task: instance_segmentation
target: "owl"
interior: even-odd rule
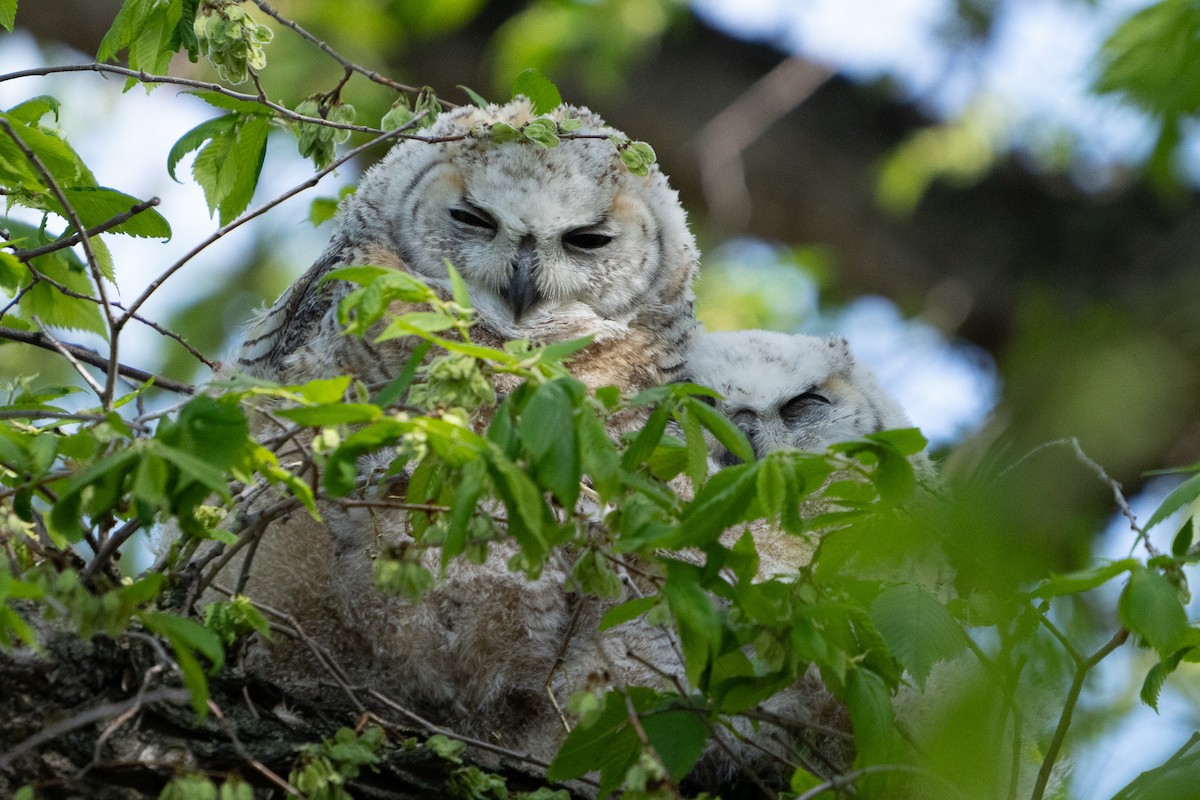
[[[351,373],[368,382],[392,378],[406,362],[413,343],[404,338],[380,344],[344,335],[336,313],[338,301],[353,287],[344,282],[321,283],[330,270],[353,264],[375,264],[410,272],[438,290],[449,292],[447,262],[465,278],[479,322],[471,334],[487,345],[525,338],[539,344],[594,335],[594,342],[571,364],[574,375],[590,386],[612,384],[630,392],[678,378],[694,324],[692,284],[697,250],[675,192],[656,168],[643,178],[626,169],[608,135],[622,135],[586,109],[560,106],[548,115],[558,123],[571,117],[581,125],[572,138],[550,149],[528,142],[496,143],[482,132],[497,122],[520,127],[535,117],[528,101],[520,98],[502,106],[466,107],[441,115],[423,134],[436,142],[404,140],[365,174],[356,193],[344,203],[334,236],[320,258],[251,329],[236,361],[239,371],[284,383]]]
[[[720,408],[747,436],[757,456],[783,447],[821,453],[831,444],[851,440],[868,433],[912,426],[902,408],[880,385],[872,371],[854,358],[845,339],[752,330],[733,332],[716,332],[697,337],[688,357],[687,379],[721,393]],[[714,453],[715,461],[726,466],[737,462],[737,458],[720,447]]]
[[[480,132],[499,121],[519,128],[535,115],[522,98],[501,106],[461,108],[442,115],[423,134],[434,141],[403,141],[365,174],[356,193],[344,201],[332,240],[313,266],[251,327],[236,364],[248,375],[287,384],[348,373],[370,384],[392,379],[409,360],[414,345],[404,338],[379,342],[342,334],[336,307],[352,286],[321,279],[336,268],[356,264],[379,265],[409,272],[449,296],[448,262],[464,277],[476,314],[472,340],[493,346],[524,337],[538,344],[594,336],[567,366],[587,386],[615,385],[627,393],[680,378],[695,325],[692,288],[697,252],[676,194],[655,167],[645,176],[632,175],[607,137],[618,133],[587,109],[561,106],[550,117],[579,120],[579,136],[550,149],[528,142],[498,143]],[[494,541],[483,564],[456,559],[442,571],[438,553],[426,550],[425,564],[439,578],[418,603],[376,591],[372,574],[372,553],[411,542],[405,511],[322,504],[320,522],[300,512],[271,524],[246,569],[232,562],[226,584],[248,574],[245,593],[293,617],[309,642],[281,640],[250,653],[250,667],[299,691],[327,696],[328,670],[322,664],[321,647],[343,668],[351,683],[379,691],[438,724],[549,761],[565,736],[562,711],[569,696],[598,674],[613,674],[623,682],[664,684],[664,676],[681,672],[677,646],[663,630],[632,622],[595,636],[605,605],[567,590],[569,556],[552,559],[535,581],[508,569],[515,547]]]

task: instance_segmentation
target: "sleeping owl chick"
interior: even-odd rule
[[[484,133],[493,122],[521,126],[534,116],[527,100],[519,98],[503,106],[465,107],[441,115],[423,135],[438,141],[403,140],[365,174],[356,193],[344,201],[335,232],[323,255],[252,327],[237,360],[240,371],[285,384],[347,373],[371,384],[393,379],[407,362],[416,342],[408,337],[381,342],[342,334],[336,308],[353,286],[321,279],[337,267],[371,263],[409,272],[449,295],[447,261],[465,278],[476,317],[471,340],[492,347],[523,337],[540,344],[594,336],[567,366],[589,388],[612,384],[629,393],[678,379],[695,325],[692,288],[697,252],[676,195],[655,167],[645,176],[630,174],[607,136],[620,134],[587,109],[559,106],[548,117],[579,120],[582,139],[566,139],[553,149],[526,142],[497,143]],[[660,631],[635,621],[595,636],[604,607],[563,589],[571,568],[569,558],[550,562],[535,581],[508,570],[516,545],[497,540],[482,564],[456,559],[442,571],[437,551],[424,549],[423,563],[439,578],[419,602],[383,594],[374,587],[372,554],[412,543],[406,511],[384,508],[345,508],[322,502],[320,522],[299,511],[271,525],[253,554],[246,594],[294,617],[310,638],[328,650],[354,683],[378,690],[441,725],[549,760],[565,735],[558,708],[594,674],[614,669],[628,683],[663,682],[655,664],[668,674],[680,671],[675,651]],[[307,645],[283,639],[252,654],[251,665],[276,681],[323,695],[327,672]],[[221,579],[235,585],[240,566],[235,560]],[[638,420],[626,415],[614,428],[631,428]],[[414,310],[397,302],[396,313]]]
[[[758,457],[774,450],[788,448],[821,453],[830,445],[884,430],[912,427],[902,408],[881,386],[872,371],[853,356],[845,339],[750,330],[697,335],[690,350],[686,372],[688,380],[720,392],[719,407],[746,435]],[[787,574],[810,562],[815,546],[814,540],[781,532],[763,523],[750,528],[759,550],[762,575]],[[737,458],[714,440],[710,440],[710,472],[739,462]],[[829,510],[823,500],[806,500],[800,512],[806,519]],[[919,474],[929,477],[934,469],[923,452],[910,459]]]
[[[713,389],[722,395],[721,408],[748,437],[757,456],[783,447],[822,453],[829,445],[883,430],[912,426],[899,404],[883,390],[872,371],[854,358],[845,339],[752,330],[710,333],[697,338],[690,352],[687,371],[690,381]],[[737,458],[718,446],[713,456],[723,467],[737,462]]]

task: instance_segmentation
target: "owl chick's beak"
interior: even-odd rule
[[[541,298],[536,281],[535,275],[539,262],[535,241],[531,235],[522,240],[515,258],[511,261],[512,273],[510,281],[501,291],[502,296],[509,305],[512,311],[514,322],[519,323],[524,312],[536,304]]]

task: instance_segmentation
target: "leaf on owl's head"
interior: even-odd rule
[[[546,114],[564,103],[561,96],[555,84],[537,69],[531,68],[523,71],[515,79],[513,85],[513,98],[522,95],[530,100],[533,114]]]

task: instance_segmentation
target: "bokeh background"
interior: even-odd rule
[[[704,254],[697,312],[710,329],[762,328],[845,335],[930,437],[949,474],[977,481],[1024,457],[1020,474],[986,536],[998,562],[1027,560],[1063,571],[1131,551],[1133,534],[1113,513],[1111,490],[1065,448],[1037,448],[1069,436],[1124,486],[1144,519],[1173,482],[1147,473],[1200,461],[1200,139],[1193,119],[1172,128],[1119,95],[1097,92],[1104,41],[1144,0],[534,0],[344,0],[335,4],[279,0],[274,6],[359,64],[463,103],[462,84],[494,99],[507,99],[515,74],[532,65],[553,78],[568,101],[589,106],[631,136],[651,142],[686,207]],[[127,298],[215,229],[197,185],[168,179],[165,156],[178,137],[216,112],[170,87],[123,91],[123,81],[86,73],[0,81],[0,105],[50,93],[64,102],[57,123],[103,184],[141,197],[158,196],[175,233],[168,243],[111,237],[121,294]],[[215,358],[228,354],[253,310],[272,301],[319,253],[331,227],[309,223],[309,203],[353,183],[367,161],[354,164],[206,250],[161,289],[144,312]],[[1089,688],[1075,734],[1092,742],[1077,753],[1071,797],[1108,797],[1138,772],[1162,761],[1200,725],[1198,676],[1185,668],[1170,679],[1158,718],[1135,700],[1149,658],[1127,647]],[[21,0],[17,33],[0,36],[0,73],[90,60],[120,4],[114,0]],[[246,3],[246,8],[275,31],[263,83],[270,97],[293,107],[306,94],[331,89],[342,76],[333,62]],[[205,381],[210,373],[175,344],[143,328],[122,342],[123,361],[185,381]],[[312,175],[289,133],[274,134],[254,207]],[[0,345],[0,379],[37,374],[46,383],[72,380],[68,369],[41,350]],[[394,98],[385,89],[355,78],[343,94],[368,125],[377,121]],[[205,66],[177,58],[172,73],[215,81]],[[1112,630],[1113,596],[1088,613]],[[74,331],[65,337],[98,347],[103,344]],[[1162,525],[1167,547],[1177,526]]]

